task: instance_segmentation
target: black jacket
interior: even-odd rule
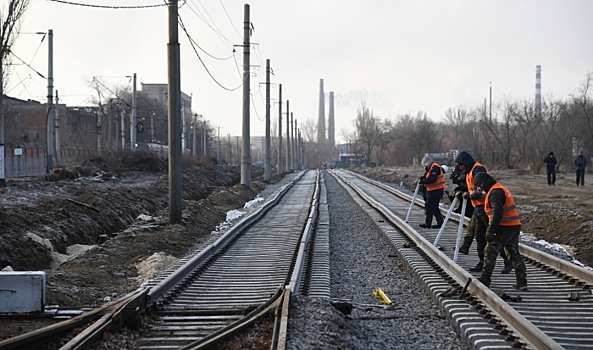
[[[544,158],[543,162],[546,163],[547,171],[550,172],[554,170],[555,170],[555,166],[557,165],[557,160],[554,156],[553,154],[551,155],[549,155]]]

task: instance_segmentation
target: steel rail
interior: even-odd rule
[[[593,271],[579,266],[569,261],[561,259],[552,255],[548,254],[529,246],[520,243],[519,245],[521,254],[529,258],[552,268],[573,278],[589,285],[593,285]],[[350,171],[344,171],[349,174],[357,177],[366,182],[383,189],[399,197],[411,202],[412,196],[409,195],[392,187],[378,181]],[[466,226],[469,222],[469,218],[460,216],[458,213],[451,213],[451,217],[458,222],[463,218],[463,221]],[[443,214],[447,214],[447,211],[442,208],[439,208]],[[424,203],[424,201],[417,199],[415,200]]]
[[[262,234],[274,227],[264,228],[253,222],[245,226],[245,233],[241,233],[241,239],[234,242],[232,247],[222,249],[215,262],[209,262],[199,274],[193,273],[192,281],[184,281],[182,286],[175,291],[167,292],[168,296],[162,297],[156,311],[162,316],[164,322],[168,317],[172,322],[163,327],[155,325],[155,342],[148,330],[145,334],[142,348],[155,348],[159,342],[163,345],[167,344],[167,338],[172,336],[180,345],[182,349],[202,349],[209,348],[224,341],[271,312],[280,313],[279,308],[287,303],[293,285],[298,286],[302,274],[303,264],[299,258],[313,229],[317,215],[316,210],[319,201],[320,175],[318,171],[315,176],[314,187],[310,187],[313,179],[309,175],[306,190],[308,196],[302,196],[306,193],[294,192],[292,198],[299,199],[297,210],[292,209],[296,203],[288,202],[287,209],[274,211],[275,215],[263,219],[267,224],[278,225],[279,231]],[[198,335],[195,331],[204,329],[193,315],[216,315],[230,312],[235,315],[240,311],[253,307],[258,307],[246,316],[240,317],[209,335]],[[258,288],[254,282],[261,279],[263,272],[266,281],[284,279],[275,296],[271,298],[267,294],[264,298],[259,290],[265,291],[269,285]],[[215,277],[232,287],[232,297],[221,298],[213,293],[216,288],[207,280]],[[281,275],[273,274],[269,259],[274,256],[283,257],[280,266],[282,270],[287,269]],[[230,273],[241,277],[249,275],[255,278],[246,283],[231,276],[229,280],[222,278]],[[269,256],[260,262],[258,258],[249,259],[249,253],[254,247],[260,256]],[[185,328],[183,315],[187,315],[188,320],[196,320],[186,332],[181,330]],[[275,332],[273,349],[285,339]],[[289,218],[291,229],[284,228],[282,218]],[[176,331],[171,331],[170,335],[165,334],[166,329],[179,329],[182,331],[176,336]],[[239,271],[228,265],[232,259],[240,264],[234,263]],[[243,258],[250,260],[252,264],[241,264]],[[279,246],[270,239],[285,241]],[[274,325],[274,331],[282,328],[280,323]],[[194,339],[189,343],[182,344],[182,337],[186,340]],[[260,298],[266,305],[260,304]],[[280,322],[282,318],[277,318],[276,322]],[[218,310],[217,305],[223,308]]]
[[[357,186],[333,170],[331,173],[337,177],[351,188],[372,207],[379,212],[387,219],[402,230],[405,234],[449,275],[463,285],[467,285],[469,280],[473,281],[467,286],[467,290],[479,298],[496,314],[507,323],[508,327],[515,331],[528,345],[535,349],[548,350],[559,350],[564,348],[560,345],[505,302],[497,295],[485,286],[434,246],[433,244],[420,235],[407,223],[392,212],[382,204],[376,201]]]
[[[87,324],[98,319],[102,319],[92,324],[93,329],[97,329],[109,322],[118,317],[124,306],[137,298],[137,293],[144,292],[136,290],[119,299],[97,308],[67,320],[62,321],[42,328],[0,341],[0,350],[20,348],[26,348],[35,343],[41,342],[53,336]]]
[[[282,187],[279,191],[275,193],[274,197],[250,215],[244,218],[234,225],[230,230],[211,245],[206,248],[194,257],[189,260],[173,273],[168,276],[155,286],[150,289],[147,295],[146,302],[155,303],[182,281],[190,273],[227,245],[236,235],[255,222],[260,218],[281,199],[286,192],[297,182],[304,176],[305,172],[301,172],[296,179],[291,180],[288,184]]]

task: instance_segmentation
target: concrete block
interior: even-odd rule
[[[46,294],[46,276],[45,272],[39,271],[0,271],[0,314],[14,314],[43,312],[45,304]]]

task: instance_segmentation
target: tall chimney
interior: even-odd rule
[[[536,69],[536,82],[535,89],[536,87],[535,100],[535,111],[537,118],[541,118],[542,116],[542,109],[541,88],[541,66],[537,64]]]
[[[334,111],[334,92],[330,90],[329,95],[329,106],[328,127],[328,136],[329,144],[332,149],[335,147],[335,132]]]
[[[325,120],[324,97],[324,84],[323,79],[320,79],[319,105],[318,129],[317,136],[317,141],[319,145],[325,144]]]

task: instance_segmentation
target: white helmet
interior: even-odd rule
[[[448,171],[448,166],[446,165],[442,165],[441,168],[442,168],[444,173],[447,173]]]

